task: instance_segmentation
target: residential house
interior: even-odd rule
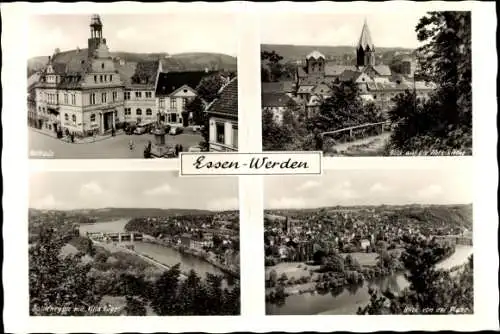
[[[238,84],[237,77],[235,77],[225,86],[219,91],[219,96],[208,106],[206,110],[209,120],[209,151],[238,151]]]
[[[156,104],[155,91],[158,74],[161,68],[161,61],[143,61],[134,64],[134,70],[132,75],[128,76],[125,71],[121,71],[121,76],[124,82],[124,121],[127,123],[136,123],[156,121],[158,118],[158,110]],[[116,67],[130,68],[122,62],[123,65]]]
[[[171,125],[182,126],[189,126],[192,122],[192,115],[186,114],[185,109],[186,105],[197,96],[196,88],[202,79],[207,76],[214,74],[216,72],[204,71],[165,72],[163,72],[161,66],[156,85],[156,100],[158,112],[158,120]]]
[[[283,120],[283,114],[288,108],[293,107],[297,105],[294,100],[284,93],[262,93],[262,111],[268,111],[272,112],[274,120],[278,124],[282,124]]]

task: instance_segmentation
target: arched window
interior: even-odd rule
[[[96,119],[96,115],[95,114],[91,114],[90,119],[91,122],[95,122]]]
[[[105,66],[103,62],[101,65],[102,70],[103,69],[104,69]]]
[[[146,111],[146,115],[149,116],[153,115],[152,114],[152,111],[149,107]]]
[[[73,113],[72,118],[73,123],[76,123],[76,114],[75,116]]]
[[[67,113],[64,114],[65,121],[68,121],[69,119],[69,117]]]
[[[137,110],[136,108],[136,115],[139,115],[137,116],[142,115],[142,111],[139,107]]]

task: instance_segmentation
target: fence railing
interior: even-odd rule
[[[350,142],[358,139],[362,139],[367,137],[379,135],[389,130],[390,126],[390,121],[382,121],[384,122],[368,123],[364,124],[331,131],[324,132],[320,134],[322,139],[331,138],[337,143],[341,143]]]

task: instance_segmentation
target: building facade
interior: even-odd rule
[[[207,113],[209,120],[209,151],[238,151],[238,84],[236,76],[227,85],[222,87],[218,97],[207,107]]]
[[[327,98],[330,92],[324,88],[336,83],[351,81],[357,84],[360,90],[362,100],[366,102],[373,102],[387,111],[393,104],[391,98],[407,90],[416,92],[417,97],[428,98],[430,93],[437,87],[432,83],[414,80],[415,62],[411,57],[407,56],[402,60],[401,73],[393,73],[388,65],[376,63],[377,56],[368,25],[365,20],[355,51],[356,55],[356,65],[341,65],[329,59],[319,51],[314,51],[305,56],[305,62],[301,62],[297,69],[296,80],[298,89],[297,94],[300,102],[310,109],[317,108],[318,99],[312,100],[313,96],[323,99]]]
[[[196,89],[202,78],[211,75],[223,75],[217,71],[180,71],[172,65],[170,60],[160,58],[156,60],[130,61],[111,55],[103,34],[103,25],[99,15],[91,15],[90,28],[87,49],[79,49],[63,52],[56,51],[49,59],[45,68],[28,79],[28,119],[31,126],[58,134],[72,134],[84,136],[109,133],[128,124],[136,124],[146,122],[156,122],[179,126],[187,126],[192,124],[192,115],[186,114],[185,110],[186,104],[197,96]]]

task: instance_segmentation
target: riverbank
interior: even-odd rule
[[[315,315],[320,314],[341,315],[356,314],[358,307],[365,307],[370,301],[369,289],[375,289],[382,291],[390,290],[395,293],[399,293],[410,285],[402,272],[397,272],[390,275],[365,280],[357,284],[344,285],[338,288],[323,290],[316,289],[316,282],[283,287],[277,296],[275,288],[266,288],[266,314],[271,315]],[[473,250],[471,246],[457,246],[455,252],[440,261],[436,266],[439,269],[450,271],[453,276],[463,271]],[[296,272],[298,263],[283,263],[276,266],[266,268],[266,278],[270,270],[274,269],[290,274]],[[274,298],[271,303],[271,292]]]
[[[165,241],[159,240],[152,238],[144,238],[143,242],[155,244],[173,249],[182,254],[186,254],[197,258],[213,266],[221,271],[226,274],[239,279],[239,272],[236,272],[215,260],[214,260],[195,250],[181,247]]]

